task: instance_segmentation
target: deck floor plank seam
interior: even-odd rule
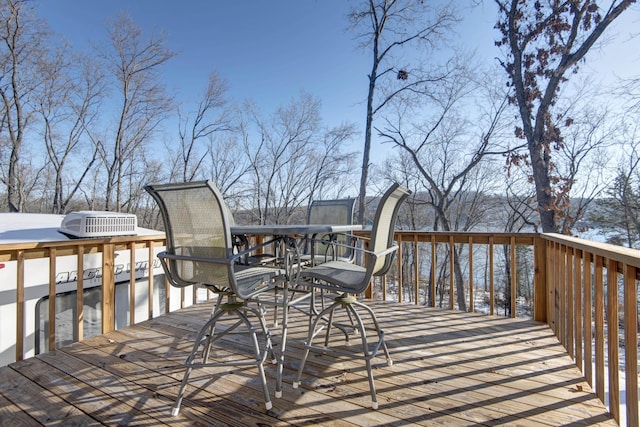
[[[290,386],[299,365],[308,323],[304,315],[297,311],[291,312],[284,372],[284,393],[282,398],[273,398],[274,409],[265,411],[255,367],[208,367],[194,370],[179,417],[171,418],[169,412],[184,371],[183,362],[192,345],[197,331],[210,315],[211,303],[199,304],[38,356],[0,369],[0,417],[12,427],[24,425],[47,425],[54,417],[74,425],[148,424],[243,426],[326,425],[340,427],[384,425],[562,425],[567,424],[612,426],[616,424],[581,376],[577,368],[548,327],[538,322],[442,310],[407,304],[370,301],[384,330],[394,364],[387,367],[383,357],[374,358],[374,373],[380,408],[376,411],[370,410],[369,387],[363,361],[312,353],[303,373],[301,387],[295,390]],[[227,335],[220,341],[214,358],[227,358],[250,353],[250,343],[244,336]],[[264,368],[271,388],[275,380],[275,366],[267,362]],[[270,326],[275,349],[280,345],[280,327]],[[336,339],[332,338],[332,344],[345,346]]]

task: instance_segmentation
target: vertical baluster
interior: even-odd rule
[[[454,308],[454,296],[455,292],[454,285],[455,274],[454,271],[455,267],[454,266],[454,254],[455,250],[454,243],[452,234],[449,237],[449,307],[452,311]]]
[[[77,336],[78,341],[82,341],[84,338],[84,245],[78,245],[77,250],[77,265],[76,269],[77,273],[76,275],[77,279],[76,305],[77,309],[77,319],[75,319],[77,326],[78,335]]]
[[[468,282],[469,286],[469,312],[475,312],[474,301],[474,289],[473,274],[474,276],[473,267],[473,237],[469,236],[468,242],[469,250],[469,278]]]
[[[511,310],[510,317],[515,318],[517,313],[516,298],[517,289],[516,285],[517,277],[517,272],[516,251],[515,238],[512,236],[510,239],[510,256],[511,270],[510,268],[511,275],[510,280],[511,284],[510,295],[510,300]]]
[[[437,270],[437,247],[435,237],[435,235],[431,235],[431,247],[432,251],[431,262],[431,278],[432,276],[431,285],[431,298],[432,296],[431,306],[434,307],[436,306],[436,292]]]
[[[403,255],[402,246],[402,240],[400,236],[397,241],[398,245],[397,259],[398,269],[397,267],[398,275],[397,281],[398,293],[398,301],[400,304],[403,300],[403,291],[402,268],[402,259]]]
[[[135,299],[136,284],[135,261],[136,263],[135,254],[135,243],[130,241],[128,246],[129,252],[129,324],[131,325],[135,324],[135,308],[136,297]]]
[[[626,400],[626,420],[628,426],[639,426],[638,407],[638,323],[637,300],[637,271],[636,267],[629,265],[625,265],[624,286],[625,346]]]
[[[583,305],[582,298],[582,275],[583,271],[581,268],[582,251],[575,249],[574,254],[574,286],[573,284],[574,292],[575,331],[575,339],[574,343],[576,364],[583,373],[583,322],[583,313],[582,309]]]
[[[56,323],[55,312],[56,286],[56,248],[49,248],[49,299],[48,303],[49,313],[49,322],[48,329],[49,343],[48,347],[49,351],[55,350],[56,331],[55,330]]]
[[[567,247],[566,254],[566,293],[567,315],[566,317],[567,321],[567,333],[566,348],[571,359],[575,360],[574,349],[574,326],[575,322],[574,311],[574,281],[573,274],[574,276],[573,267],[573,248]]]
[[[605,402],[604,371],[604,302],[603,289],[604,285],[603,274],[603,258],[597,254],[595,257],[595,360],[596,364],[595,369],[596,394],[601,401]]]
[[[114,252],[115,248],[113,243],[106,243],[102,245],[102,309],[102,334],[113,331],[115,327],[115,295],[114,272]]]
[[[583,269],[584,291],[584,320],[583,324],[584,328],[584,357],[585,377],[589,385],[593,388],[593,315],[593,305],[592,268],[592,254],[588,252],[583,252]]]
[[[414,287],[414,291],[415,305],[420,305],[419,296],[420,271],[419,264],[419,255],[418,250],[419,244],[418,239],[418,235],[414,233],[413,249],[414,257],[414,281],[415,279]]]
[[[619,423],[620,419],[620,400],[619,377],[619,336],[618,315],[619,311],[618,306],[618,264],[616,260],[609,259],[607,266],[607,336],[608,358],[608,367],[609,409],[614,419]]]
[[[557,301],[559,313],[557,319],[558,319],[559,337],[560,341],[566,350],[567,346],[567,330],[566,281],[566,245],[558,244],[557,257],[558,266],[557,275]]]
[[[494,268],[494,241],[493,237],[489,237],[489,265],[490,291],[490,314],[494,316],[495,310],[495,291]]]
[[[16,255],[17,269],[16,309],[16,360],[18,361],[23,360],[24,356],[25,314],[25,301],[24,286],[25,282],[24,277],[24,250],[18,250]]]

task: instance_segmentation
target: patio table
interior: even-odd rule
[[[288,278],[288,285],[284,287],[283,294],[282,327],[282,333],[280,349],[277,361],[277,368],[275,398],[280,398],[282,394],[282,378],[287,336],[288,318],[288,305],[293,303],[288,301],[288,291],[296,286],[296,273],[300,266],[301,245],[306,236],[314,236],[320,234],[335,234],[361,230],[364,228],[360,224],[343,225],[319,224],[298,224],[286,225],[278,224],[276,225],[235,225],[230,227],[231,233],[246,242],[248,236],[272,236],[274,242],[283,240],[285,253],[281,255],[283,259]]]

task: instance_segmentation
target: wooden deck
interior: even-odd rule
[[[307,323],[301,315],[292,312],[287,359],[284,376],[284,397],[273,400],[273,410],[265,412],[255,368],[195,369],[179,417],[170,417],[170,407],[177,392],[183,369],[181,364],[190,348],[196,331],[209,314],[210,304],[200,304],[109,334],[92,338],[57,351],[22,361],[0,369],[0,426],[42,425],[231,425],[235,426],[298,425],[447,425],[451,426],[540,425],[616,425],[601,402],[597,399],[549,328],[545,324],[390,303],[371,302],[385,330],[394,365],[387,367],[383,358],[376,359],[375,377],[380,406],[377,411],[369,409],[370,399],[364,363],[320,355],[310,355],[300,389],[291,388]],[[245,344],[240,336],[228,338],[226,352],[241,351]],[[273,394],[275,366],[267,363],[266,368]],[[279,344],[281,336],[275,335],[274,342]]]

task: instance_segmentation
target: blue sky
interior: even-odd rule
[[[177,92],[180,99],[193,102],[206,87],[208,75],[213,69],[229,83],[229,96],[239,100],[251,98],[266,112],[286,104],[302,90],[322,98],[324,118],[332,123],[364,117],[364,101],[367,87],[366,76],[370,61],[365,52],[356,50],[352,35],[345,31],[350,3],[344,0],[206,1],[111,0],[107,1],[56,0],[39,2],[39,15],[47,20],[54,31],[66,37],[77,46],[83,46],[89,40],[97,41],[105,40],[105,20],[125,10],[146,32],[162,31],[166,34],[169,47],[180,54],[165,67],[167,87]]]
[[[321,98],[323,107],[323,117],[327,126],[335,126],[344,121],[354,122],[362,129],[364,121],[367,75],[371,62],[368,52],[357,49],[353,33],[346,32],[347,14],[355,1],[339,0],[239,0],[232,1],[186,0],[38,0],[38,15],[48,21],[53,31],[68,39],[78,48],[87,47],[89,40],[99,43],[106,40],[105,22],[124,11],[147,33],[161,31],[166,34],[169,47],[180,54],[165,67],[165,82],[182,102],[196,102],[206,86],[209,73],[214,70],[229,83],[229,97],[239,101],[252,98],[266,114],[286,104],[303,90]],[[618,33],[613,53],[593,52],[589,66],[601,74],[636,74],[640,67],[638,40],[629,43],[628,37],[638,26],[638,9],[613,30]],[[460,28],[466,49],[477,50],[482,59],[493,62],[500,52],[493,46],[496,32],[493,28],[495,22],[494,1],[487,0],[471,11],[465,11],[465,19]]]

